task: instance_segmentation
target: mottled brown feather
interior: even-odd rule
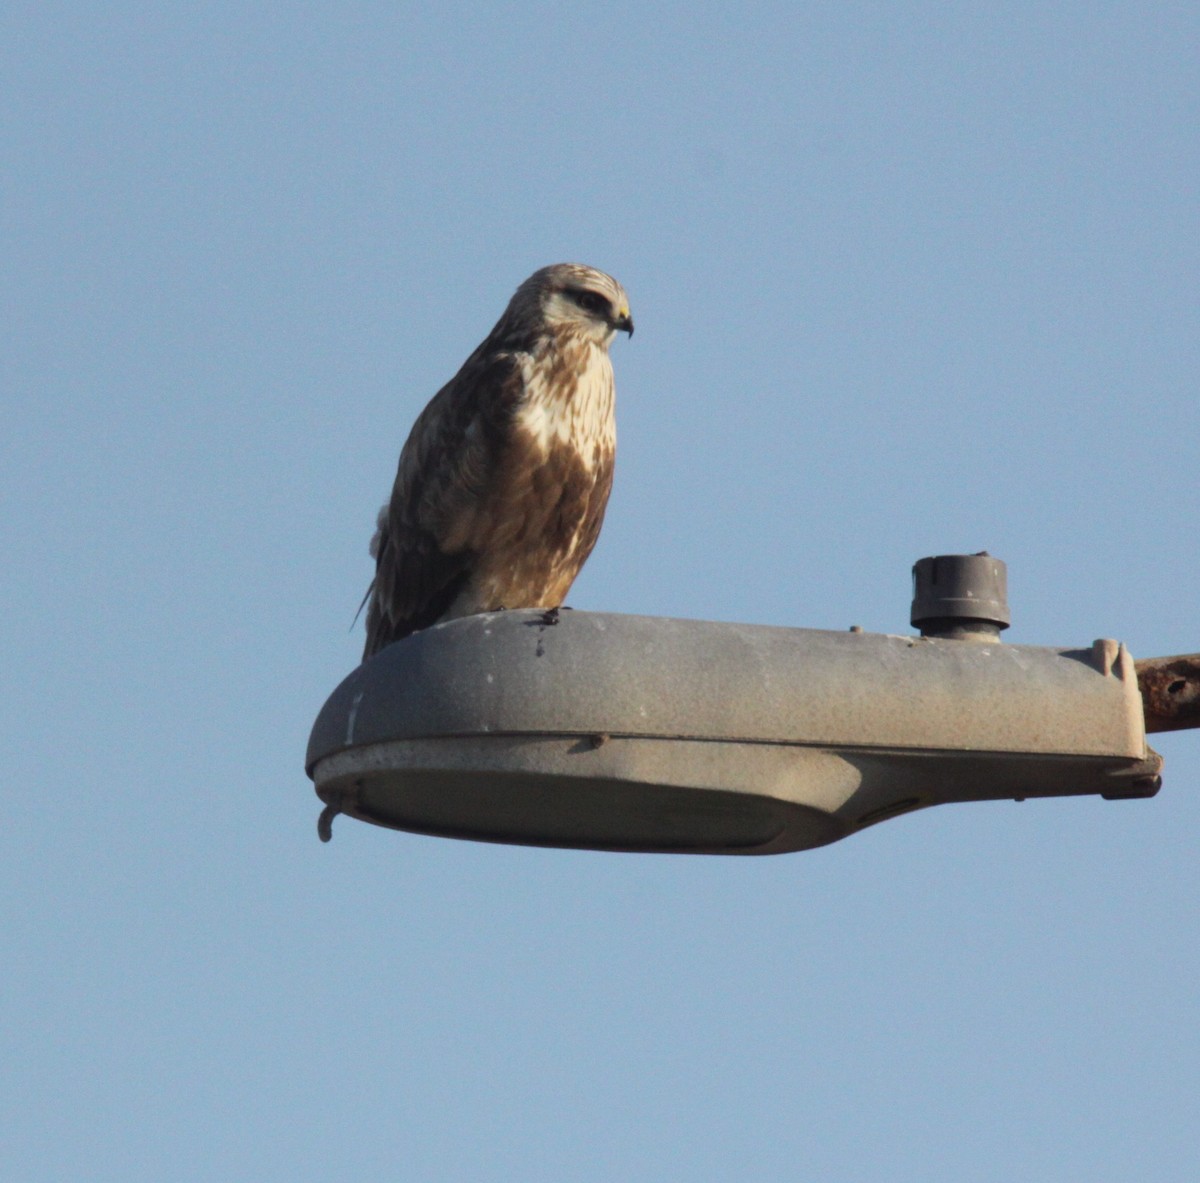
[[[612,381],[606,351],[616,329],[633,332],[624,291],[609,276],[577,265],[559,265],[537,272],[521,286],[494,330],[420,414],[402,451],[392,495],[381,514],[373,547],[377,572],[368,592],[366,658],[391,643],[447,617],[504,608],[559,606],[597,541],[613,479]],[[611,302],[608,318],[582,312],[559,297],[582,286],[601,291]],[[603,370],[587,373],[603,349]]]
[[[475,520],[484,503],[521,389],[519,370],[511,357],[481,357],[476,354],[469,359],[455,379],[441,390],[419,416],[402,451],[391,499],[381,518],[375,547],[376,573],[368,598],[366,655],[438,620],[454,601],[475,557],[470,548]]]

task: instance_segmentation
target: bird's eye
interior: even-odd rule
[[[593,291],[585,290],[578,290],[573,293],[576,303],[584,310],[596,314],[607,315],[609,311],[609,302],[605,297]]]

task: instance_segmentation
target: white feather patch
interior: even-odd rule
[[[522,365],[526,396],[516,416],[517,422],[547,455],[553,447],[568,445],[573,447],[588,470],[593,469],[595,450],[610,451],[615,447],[614,378],[610,359],[605,349],[588,345],[586,366],[576,383],[573,391],[566,392],[550,381],[550,368],[540,359],[527,356]]]

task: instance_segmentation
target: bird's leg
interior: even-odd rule
[[[541,621],[544,625],[551,626],[559,624],[560,615],[560,606],[555,606],[543,612]]]

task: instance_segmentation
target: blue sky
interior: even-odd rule
[[[638,336],[614,345],[620,440],[617,482],[601,542],[570,597],[576,608],[828,628],[907,629],[910,564],[921,555],[987,549],[1008,561],[1013,643],[1072,645],[1118,636],[1140,657],[1200,650],[1196,595],[1200,12],[1190,4],[477,5],[131,4],[9,4],[0,19],[3,181],[0,677],[8,770],[2,843],[0,1174],[16,1180],[1023,1179],[1191,1179],[1200,1170],[1195,841],[1200,815],[1200,736],[1160,736],[1166,785],[1154,801],[1069,800],[948,807],[896,820],[822,851],[764,859],[651,857],[493,847],[401,835],[345,821],[322,847],[302,756],[313,716],[362,648],[349,624],[371,574],[366,546],[410,421],[491,326],[517,283],[539,265],[572,258],[612,271],[630,292]]]

